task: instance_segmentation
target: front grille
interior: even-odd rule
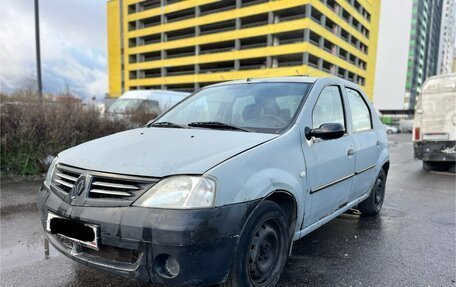
[[[121,201],[125,203],[132,202],[160,180],[156,178],[122,175],[95,171],[80,169],[62,164],[58,164],[56,167],[52,177],[52,185],[60,191],[64,193],[69,193],[80,176],[86,176],[87,191],[82,194],[86,199],[91,201],[87,205],[95,206],[99,202],[108,200],[115,201]]]
[[[115,199],[122,198],[128,198],[135,197],[136,193],[141,193],[147,189],[151,186],[152,182],[148,181],[142,181],[137,179],[113,178],[109,177],[93,176],[88,196],[91,198],[111,198]]]
[[[59,244],[61,248],[65,249],[66,253],[78,257],[87,259],[87,262],[101,263],[105,266],[117,269],[121,268],[125,269],[125,267],[134,270],[138,269],[136,265],[141,264],[143,253],[135,249],[129,249],[99,244],[99,250],[94,250],[84,246],[66,237],[59,234],[49,234],[51,241]],[[76,256],[73,252],[75,252]]]
[[[105,259],[111,261],[132,264],[138,261],[140,252],[137,250],[132,250],[123,248],[115,247],[104,245],[100,245],[98,251],[82,246],[82,251],[87,254]]]
[[[63,165],[57,165],[54,172],[52,180],[52,184],[56,187],[63,191],[67,193],[72,189],[74,184],[82,173],[82,170],[79,170],[71,168],[67,168]]]

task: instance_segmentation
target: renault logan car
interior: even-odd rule
[[[172,286],[188,286],[224,283],[229,286],[276,286],[291,250],[292,243],[351,208],[357,208],[365,215],[377,215],[382,207],[389,164],[386,131],[359,86],[350,82],[334,78],[285,77],[235,81],[209,86],[192,95],[143,128],[126,131],[82,144],[60,153],[53,162],[38,196],[38,204],[43,226],[52,245],[65,255],[81,263],[135,279]]]

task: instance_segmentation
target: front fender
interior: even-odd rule
[[[241,202],[251,200],[254,198],[262,198],[266,197],[275,191],[287,191],[296,199],[296,203],[301,197],[303,193],[298,191],[301,190],[301,184],[293,175],[286,171],[275,168],[267,168],[256,173],[245,182],[240,192],[238,192],[233,200],[237,202]],[[248,196],[248,200],[244,197]]]
[[[207,174],[217,178],[218,183],[217,187],[216,202],[216,206],[220,206],[250,201],[264,198],[276,191],[285,191],[291,194],[294,198],[297,204],[297,222],[302,222],[303,209],[307,187],[306,178],[299,176],[305,174],[305,163],[300,144],[300,134],[296,126],[286,133],[274,139],[240,154],[228,160],[206,172]]]

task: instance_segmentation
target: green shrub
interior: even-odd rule
[[[127,129],[129,125],[126,121],[107,119],[103,117],[95,107],[83,106],[80,101],[70,96],[60,97],[53,101],[37,99],[33,93],[11,95],[0,95],[1,104],[0,109],[1,157],[1,168],[2,174],[33,175],[45,172],[47,168],[46,158],[50,155],[55,156],[58,152],[86,141],[101,137]]]

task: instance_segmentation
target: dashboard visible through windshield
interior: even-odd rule
[[[157,120],[153,125],[163,126],[166,122],[168,126],[191,127],[199,127],[240,130],[269,133],[282,133],[291,123],[311,87],[310,83],[263,83],[232,84],[210,87],[202,90],[180,103]]]

